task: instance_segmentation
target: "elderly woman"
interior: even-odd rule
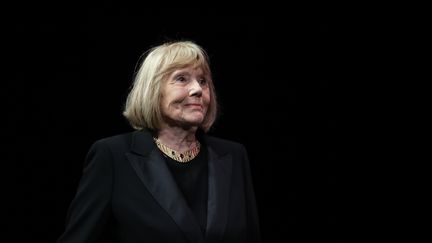
[[[207,242],[260,242],[260,237],[257,210],[247,154],[243,145],[233,142],[209,136],[205,134],[215,121],[217,112],[216,96],[206,52],[198,45],[189,41],[162,44],[150,50],[140,67],[125,106],[124,115],[136,131],[99,140],[92,145],[86,158],[86,162],[76,195],[69,208],[65,231],[58,239],[57,243],[103,242],[135,243],[150,242],[190,243]]]

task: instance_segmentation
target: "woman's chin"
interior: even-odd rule
[[[184,121],[184,123],[189,125],[192,126],[200,126],[204,120],[204,116],[200,115],[196,115],[194,116],[186,117]]]

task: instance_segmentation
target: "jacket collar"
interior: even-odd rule
[[[145,129],[142,130],[133,132],[132,138],[131,149],[132,152],[138,154],[138,155],[147,156],[152,152],[152,150],[156,149],[156,145],[153,141],[153,132],[149,130]]]
[[[228,217],[229,190],[231,181],[232,165],[232,157],[225,151],[216,146],[205,134],[199,134],[200,138],[203,142],[203,146],[207,146],[208,154],[208,191],[207,220],[206,235],[204,236],[191,210],[187,204],[171,173],[164,160],[153,141],[152,131],[146,130],[134,132],[132,139],[131,152],[126,154],[137,175],[161,206],[173,219],[181,230],[191,242],[204,242],[204,237],[207,242],[217,242],[223,234]]]

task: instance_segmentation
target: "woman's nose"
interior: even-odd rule
[[[191,82],[190,86],[189,95],[192,96],[201,96],[202,92],[202,88],[199,82],[199,80],[193,80],[195,81]]]

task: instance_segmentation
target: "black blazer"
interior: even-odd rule
[[[247,154],[243,145],[206,135],[202,136],[203,145],[208,147],[208,185],[207,228],[204,236],[191,210],[188,206],[161,154],[154,143],[150,131],[142,130],[99,140],[92,145],[86,158],[82,176],[76,194],[67,213],[67,222],[65,230],[57,242],[62,243],[113,242],[125,243],[162,242],[176,243],[245,242],[260,242],[260,235],[257,210]]]

